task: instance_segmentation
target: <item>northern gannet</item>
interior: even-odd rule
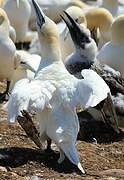
[[[59,30],[60,38],[61,48],[62,56],[62,60],[64,61],[66,57],[74,51],[74,45],[72,40],[70,36],[70,34],[66,25],[63,21],[62,21],[58,23],[57,26]],[[81,8],[74,6],[72,6],[68,8],[67,7],[66,12],[67,12],[80,24],[84,26],[87,26],[87,24],[85,16]],[[30,49],[29,51],[30,53],[34,53],[37,54],[42,55],[41,52],[40,42],[39,41],[37,36],[32,42],[30,45]]]
[[[88,10],[85,14],[86,19],[87,23],[87,27],[91,30],[93,30],[95,28],[99,28],[100,33],[99,44],[98,42],[98,47],[101,48],[103,44],[109,41],[110,41],[110,28],[113,21],[114,20],[110,12],[107,10],[103,8],[92,8]]]
[[[35,37],[36,33],[34,32],[29,31],[28,25],[31,14],[31,8],[29,2],[26,0],[6,0],[4,4],[3,8],[6,12],[9,18],[10,22],[10,23],[14,28],[16,32],[16,42],[31,42],[34,37]]]
[[[39,5],[47,16],[53,20],[53,21],[57,23],[61,21],[60,13],[61,15],[63,11],[64,10],[68,8],[68,7],[75,6],[82,8],[86,8],[88,5],[86,3],[82,2],[79,0],[58,0],[60,1],[56,0],[37,0],[37,1]],[[30,25],[31,29],[35,29],[36,25],[35,24],[36,19],[34,10],[32,4],[31,0],[28,0],[30,3],[32,9],[30,21]]]
[[[16,50],[16,48],[14,44],[11,39],[10,40],[9,33],[10,27],[9,20],[6,13],[3,9],[0,9],[0,79],[1,81],[5,79],[7,80],[7,86],[6,91],[2,94],[1,98],[5,96],[5,95],[8,91],[9,90],[9,86],[11,79],[11,78],[13,74],[15,64],[14,57]]]
[[[124,26],[124,15],[121,15],[115,19],[111,27],[111,31],[110,29],[111,35],[111,41],[105,44],[98,53],[97,55],[97,59],[102,63],[104,63],[110,66],[116,70],[121,72],[124,77],[124,58],[123,60],[124,54],[124,34],[123,30]]]
[[[89,30],[85,27],[80,25],[65,11],[65,16],[63,16],[63,18],[69,29],[71,36],[72,39],[74,43],[75,47],[75,48],[74,52],[67,57],[64,62],[65,65],[67,69],[70,73],[74,75],[78,78],[82,78],[81,71],[84,69],[89,69],[94,62],[96,61],[97,47],[97,46],[95,42],[91,37],[91,34]]]
[[[60,157],[57,163],[61,163],[64,159],[66,155],[73,164],[74,164],[80,169],[82,173],[85,173],[81,165],[77,151],[75,146],[76,144],[77,135],[79,130],[79,124],[75,108],[77,106],[83,107],[84,109],[89,107],[95,106],[101,101],[106,98],[108,93],[110,92],[109,88],[103,80],[94,71],[90,70],[83,70],[82,73],[85,79],[80,80],[76,78],[67,71],[61,59],[61,55],[59,41],[59,33],[56,24],[46,16],[43,13],[41,9],[36,2],[32,0],[36,12],[37,20],[37,28],[42,48],[42,53],[43,57],[38,70],[36,74],[34,79],[30,81],[26,79],[21,80],[16,83],[9,100],[6,106],[8,109],[8,117],[10,122],[15,120],[18,115],[23,110],[35,109],[37,113],[37,119],[40,123],[40,134],[42,143],[48,139],[52,139],[57,145],[60,151]],[[101,80],[103,83],[98,84]],[[92,77],[94,78],[92,82]]]

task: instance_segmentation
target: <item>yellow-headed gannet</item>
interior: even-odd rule
[[[85,79],[80,80],[76,78],[67,71],[61,59],[60,47],[59,40],[59,33],[56,25],[53,21],[43,14],[42,10],[34,0],[32,0],[36,12],[37,20],[37,28],[42,48],[42,53],[43,57],[38,70],[36,74],[34,79],[30,81],[26,79],[21,80],[16,83],[9,100],[6,106],[8,109],[8,118],[10,122],[15,120],[15,119],[22,110],[29,110],[35,109],[37,113],[37,119],[40,124],[40,134],[42,143],[46,140],[50,139],[54,141],[58,147],[60,151],[60,157],[57,163],[61,163],[64,159],[66,155],[73,164],[74,164],[80,169],[82,173],[85,173],[80,163],[78,153],[76,149],[76,143],[77,135],[79,131],[79,124],[75,108],[77,106],[85,108],[95,106],[101,101],[106,98],[108,93],[110,92],[109,88],[106,84],[100,77],[98,74],[91,70],[83,70],[82,73]],[[98,83],[102,81],[102,83]]]
[[[36,33],[34,32],[29,31],[28,25],[31,14],[31,8],[29,2],[26,0],[6,0],[4,4],[4,7],[3,7],[7,14],[9,18],[10,22],[10,23],[14,28],[16,32],[16,42],[31,42],[34,37],[35,37]]]
[[[85,14],[86,19],[87,23],[87,27],[91,30],[93,30],[95,28],[99,28],[100,34],[100,36],[98,46],[100,49],[102,46],[102,45],[110,40],[110,28],[113,21],[113,18],[110,12],[107,10],[103,8],[91,8],[93,9],[89,9]]]
[[[124,77],[124,58],[123,60],[124,54],[124,30],[123,32],[124,24],[124,15],[121,15],[115,19],[111,27],[111,41],[105,44],[98,53],[97,58],[100,62],[104,63],[110,66],[116,70],[121,72]]]

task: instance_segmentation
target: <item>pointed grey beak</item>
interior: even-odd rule
[[[32,66],[25,62],[21,61],[20,64],[20,65],[26,69],[27,69],[35,73],[36,71]]]
[[[75,45],[81,46],[82,44],[89,43],[90,41],[88,35],[84,32],[84,28],[77,23],[65,10],[64,12],[64,16],[61,15],[62,18],[66,24],[68,28],[71,35],[71,37]]]
[[[38,4],[35,0],[32,0],[32,1],[36,15],[37,19],[37,24],[41,29],[42,26],[45,22],[45,16],[43,12]]]

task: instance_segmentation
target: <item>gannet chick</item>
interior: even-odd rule
[[[30,54],[26,51],[22,50],[17,50],[15,56],[15,61],[17,62],[21,62],[16,65],[15,64],[15,69],[12,77],[11,80],[9,91],[10,92],[11,92],[13,87],[14,87],[14,85],[17,81],[21,79],[26,78],[30,80],[34,79],[35,73],[37,70],[39,66],[41,58],[39,55],[34,54]]]
[[[124,34],[123,30],[124,26],[124,15],[121,15],[115,19],[111,27],[111,41],[105,44],[98,53],[97,58],[100,62],[104,63],[110,66],[116,70],[121,72],[124,77],[124,58],[123,60],[124,54]]]
[[[78,78],[82,78],[81,71],[84,69],[89,69],[96,59],[97,47],[95,42],[91,37],[90,31],[87,28],[80,25],[66,12],[65,11],[65,15],[63,18],[68,27],[73,41],[75,46],[75,51],[67,57],[65,61],[64,62],[67,69],[70,73],[74,75]]]
[[[91,8],[93,9],[89,9],[85,14],[86,19],[87,23],[87,27],[91,30],[96,29],[94,28],[99,28],[100,34],[99,42],[98,44],[98,48],[101,48],[103,44],[109,41],[110,41],[110,28],[113,21],[113,18],[110,12],[107,10],[103,8]]]
[[[53,140],[57,145],[60,151],[60,157],[57,163],[61,163],[64,159],[66,155],[73,164],[74,164],[80,169],[82,173],[85,173],[81,165],[77,151],[75,146],[76,144],[77,135],[79,131],[79,124],[75,109],[76,106],[86,108],[94,106],[107,97],[107,95],[110,91],[108,87],[104,81],[94,71],[90,70],[85,70],[82,72],[84,79],[80,80],[76,78],[67,71],[61,59],[60,47],[59,42],[59,33],[56,24],[46,16],[45,16],[40,8],[36,2],[32,0],[36,12],[37,18],[37,28],[39,36],[40,41],[42,46],[42,51],[43,57],[41,61],[40,65],[34,79],[30,81],[26,79],[21,80],[16,83],[9,100],[6,106],[8,109],[8,117],[10,121],[14,121],[18,114],[23,110],[35,109],[37,113],[37,119],[40,123],[40,129],[41,143],[48,139]],[[103,83],[98,83],[99,81],[103,81]],[[92,82],[92,77],[95,79]]]
[[[61,15],[64,9],[65,11],[68,7],[75,6],[82,8],[86,8],[88,5],[86,3],[82,2],[79,0],[59,0],[59,3],[58,0],[44,0],[46,1],[42,0],[37,0],[37,1],[39,5],[42,9],[45,14],[55,22],[57,23],[61,21],[60,13]],[[31,29],[33,29],[34,30],[36,26],[35,23],[36,19],[34,10],[32,4],[31,0],[27,0],[29,1],[32,8],[32,10],[30,20],[30,24],[29,22]]]
[[[70,34],[66,25],[62,20],[61,22],[57,24],[57,26],[59,30],[60,38],[61,48],[62,56],[62,60],[65,60],[66,57],[74,51],[74,45],[72,40],[70,36]],[[87,24],[85,16],[81,8],[74,6],[72,6],[68,8],[67,7],[66,11],[71,16],[80,24],[86,26],[87,26]],[[31,53],[35,53],[41,55],[40,52],[41,54],[41,49],[40,44],[38,40],[38,37],[34,39],[30,45],[30,49],[29,52]]]
[[[7,86],[6,90],[2,95],[0,99],[4,98],[6,94],[7,94],[9,89],[9,85],[11,80],[12,75],[13,75],[15,61],[14,63],[14,57],[16,50],[15,46],[11,39],[9,38],[9,34],[10,26],[8,18],[6,12],[2,9],[0,9],[0,81],[4,80],[5,78],[7,81]]]
[[[111,13],[114,18],[118,16],[119,15],[124,13],[124,8],[123,7],[119,5],[119,0],[103,0],[101,6],[102,7],[106,9]]]
[[[4,4],[4,7],[3,7],[7,14],[9,18],[10,22],[10,23],[14,28],[16,32],[16,42],[31,42],[34,37],[35,37],[36,33],[34,32],[29,31],[28,25],[31,13],[31,8],[29,2],[26,0],[6,0]]]

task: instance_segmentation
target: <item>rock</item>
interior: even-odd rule
[[[0,171],[5,172],[7,172],[7,169],[5,167],[1,166],[0,167]]]
[[[33,176],[29,179],[32,180],[39,180],[38,176]]]
[[[108,169],[110,170],[101,171],[99,174],[103,176],[109,176],[109,178],[115,177],[120,178],[124,178],[124,170],[120,169]],[[110,180],[112,179],[108,179],[106,180]],[[114,180],[113,178],[112,180]]]
[[[114,177],[108,177],[108,178],[104,180],[116,180],[116,178]]]

